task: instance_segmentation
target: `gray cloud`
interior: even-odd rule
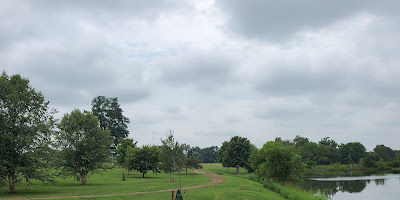
[[[249,2],[238,0],[217,0],[217,6],[227,13],[228,19],[228,25],[236,32],[246,37],[258,39],[266,39],[270,41],[281,41],[291,36],[300,30],[320,28],[339,20],[344,20],[348,17],[362,13],[376,13],[388,15],[397,12],[393,9],[400,6],[398,1],[344,1],[330,0],[326,1],[310,0],[296,1],[284,0],[280,1],[264,0],[258,0]]]

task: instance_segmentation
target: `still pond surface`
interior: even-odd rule
[[[400,174],[397,172],[388,172],[384,173],[362,172],[364,173],[348,174],[338,174],[310,175],[305,180],[305,189],[310,190],[319,191],[333,200],[374,200],[379,199],[392,200],[396,200],[400,199]]]

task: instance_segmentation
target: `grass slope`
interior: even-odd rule
[[[144,179],[140,178],[140,174],[132,176],[127,176],[127,181],[121,181],[121,170],[110,170],[101,176],[94,176],[90,178],[87,186],[80,186],[78,182],[72,180],[60,181],[57,186],[50,186],[46,187],[39,185],[33,188],[32,187],[26,190],[21,183],[17,188],[18,194],[10,195],[5,193],[7,188],[1,188],[3,193],[0,194],[0,198],[28,197],[61,196],[86,195],[103,194],[109,194],[124,193],[142,191],[152,191],[171,188],[179,188],[179,182],[176,174],[174,183],[169,183],[169,175],[164,173],[157,175],[150,174]],[[277,193],[267,189],[261,184],[247,179],[249,175],[242,168],[241,172],[244,174],[238,175],[233,174],[235,169],[231,168],[227,173],[226,168],[222,168],[221,164],[203,164],[204,168],[203,171],[211,173],[217,173],[228,180],[223,183],[214,186],[190,190],[186,190],[184,194],[184,199],[197,200],[240,200],[244,199],[251,200],[262,200],[266,199],[277,200],[285,199]],[[92,200],[101,199],[111,200],[122,199],[154,200],[155,199],[171,199],[171,192],[156,193],[133,195],[110,196],[79,198],[80,199],[88,199]],[[201,175],[193,174],[195,175],[182,175],[182,187],[194,185],[199,185],[210,181],[210,179]]]

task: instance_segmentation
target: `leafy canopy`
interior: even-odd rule
[[[51,135],[55,122],[53,115],[55,111],[49,109],[49,102],[44,100],[44,96],[29,85],[29,80],[18,75],[8,76],[4,71],[0,77],[0,173],[0,182],[4,183],[7,180],[10,193],[14,192],[14,185],[23,179],[29,184],[31,179],[36,179],[44,183],[54,183],[52,175],[48,169],[51,163],[50,158]]]
[[[118,103],[118,98],[108,98],[104,96],[97,96],[92,101],[92,111],[95,116],[99,119],[100,127],[104,130],[108,129],[111,131],[110,133],[113,139],[113,144],[112,148],[115,150],[120,142],[120,139],[127,137],[129,134],[127,123],[128,125],[130,123],[129,119],[123,115],[123,111]]]
[[[106,169],[104,165],[105,162],[109,161],[110,153],[110,147],[111,142],[108,130],[102,130],[99,126],[98,119],[91,113],[86,111],[82,112],[77,109],[68,114],[65,114],[58,126],[60,130],[56,138],[58,147],[62,150],[60,151],[61,158],[59,162],[59,167],[61,168],[65,175],[74,175],[79,174],[81,178],[81,183],[85,186],[88,175],[101,172],[101,171]]]

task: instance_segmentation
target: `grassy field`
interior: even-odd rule
[[[67,180],[59,180],[57,185],[44,186],[40,184],[26,189],[24,184],[19,184],[16,189],[16,194],[7,194],[7,187],[1,187],[0,198],[16,198],[70,196],[91,195],[114,194],[161,190],[166,189],[179,188],[178,174],[174,174],[175,182],[169,182],[169,174],[161,173],[157,175],[149,173],[147,178],[141,178],[141,174],[130,175],[126,175],[126,181],[121,181],[121,175],[122,171],[118,169],[109,170],[102,175],[96,175],[89,178],[87,186],[81,186],[80,183],[71,179]],[[266,199],[277,200],[286,199],[279,194],[266,188],[260,183],[247,179],[252,174],[248,174],[244,169],[241,169],[241,175],[234,175],[235,168],[230,168],[228,171],[219,164],[203,164],[204,168],[203,171],[219,175],[227,180],[226,182],[213,186],[196,189],[186,190],[184,194],[184,199],[197,200],[240,200],[244,199],[251,200],[257,200]],[[114,200],[121,199],[134,199],[143,200],[166,199],[171,199],[171,192],[161,192],[145,194],[112,196],[90,197],[78,198],[91,200],[104,199],[110,199]],[[182,175],[182,187],[204,184],[212,180],[202,175],[192,173],[189,175]],[[68,198],[72,200],[77,198]]]
[[[85,195],[112,194],[121,193],[127,193],[147,191],[153,191],[174,188],[179,188],[179,183],[178,174],[174,173],[173,174],[175,182],[170,182],[169,174],[164,173],[154,174],[150,171],[147,176],[148,177],[142,178],[142,174],[134,172],[134,175],[129,175],[125,172],[126,181],[122,181],[122,170],[118,169],[108,170],[101,175],[94,175],[89,177],[87,185],[80,185],[80,183],[70,178],[65,180],[61,179],[57,179],[57,184],[44,186],[43,184],[36,182],[34,186],[26,187],[25,183],[19,183],[16,187],[16,194],[7,194],[7,187],[1,187],[0,194],[0,198],[32,197],[62,196]],[[193,173],[186,175],[181,175],[182,183],[186,186],[198,185],[212,181],[207,177]]]

